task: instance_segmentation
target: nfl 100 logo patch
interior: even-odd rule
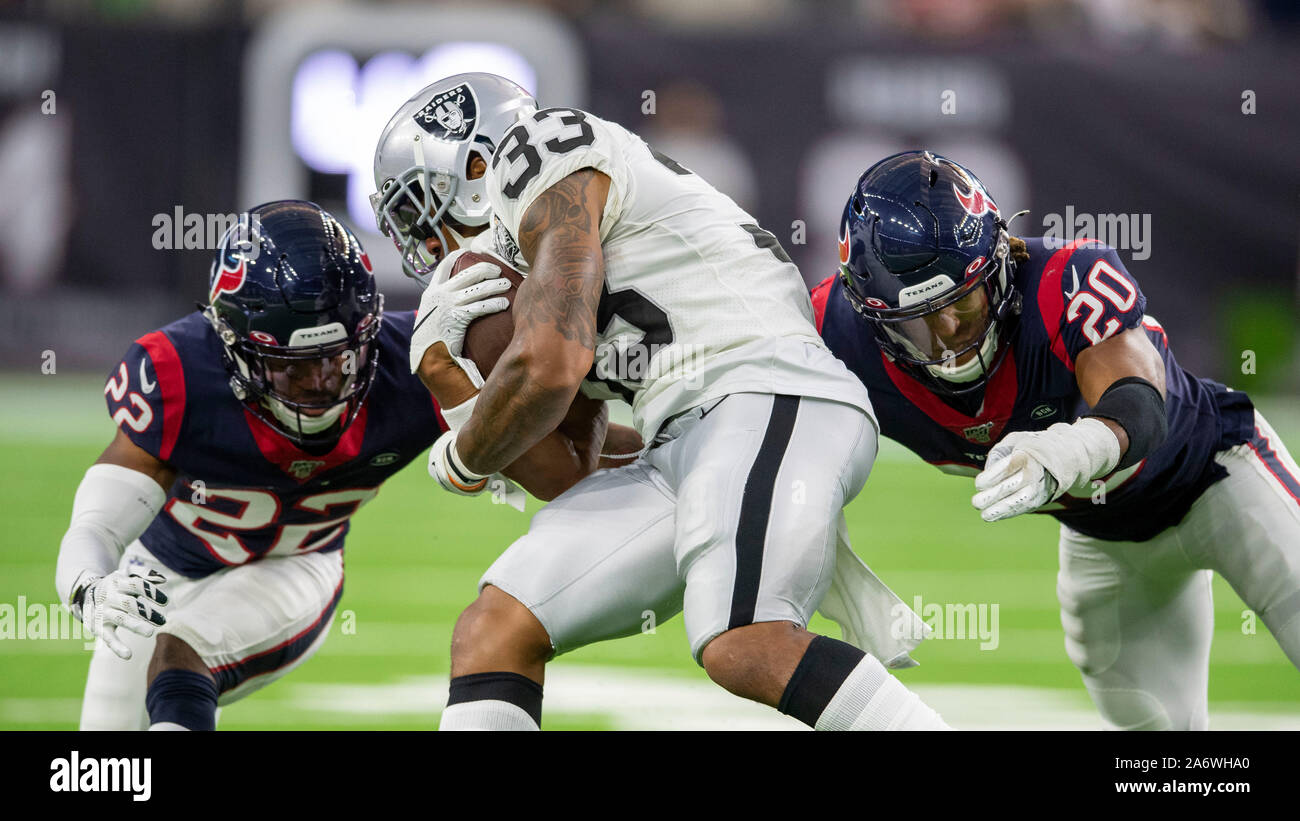
[[[289,466],[288,471],[293,477],[299,480],[304,480],[308,478],[327,463],[320,460],[295,460]]]
[[[982,424],[969,427],[963,429],[963,434],[969,441],[977,443],[990,443],[990,433],[994,423],[991,421]]]
[[[466,84],[460,84],[453,88],[435,95],[429,102],[414,115],[415,122],[425,131],[437,139],[452,141],[463,141],[469,138],[477,117],[477,103],[472,89]]]

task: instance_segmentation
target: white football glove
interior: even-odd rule
[[[999,444],[990,453],[984,470],[975,479],[976,494],[972,498],[973,505],[981,511],[981,516],[987,523],[1034,510],[1052,500],[1058,487],[1056,481],[1039,460],[1026,451],[1015,449],[1014,444]],[[1010,434],[1009,438],[1021,434]]]
[[[159,588],[166,578],[155,570],[150,570],[147,576],[117,570],[105,576],[94,578],[83,588],[80,606],[71,608],[91,633],[101,638],[120,659],[131,659],[132,650],[115,635],[118,628],[124,628],[145,637],[153,636],[157,627],[167,622],[159,608],[166,606],[169,597]]]
[[[1058,498],[1070,488],[1112,471],[1121,457],[1118,439],[1105,424],[1096,418],[1084,417],[1072,424],[1058,423],[1040,432],[1014,432],[1006,436],[989,452],[985,468],[975,479],[976,492],[971,501],[986,522],[1008,518],[1034,510]]]
[[[436,479],[443,488],[458,495],[475,496],[490,490],[494,504],[506,504],[521,512],[525,511],[527,493],[516,483],[500,473],[487,477],[477,476],[463,467],[458,455],[453,455],[456,431],[455,427],[441,436],[432,447],[429,456],[428,470],[431,476]]]
[[[509,300],[501,295],[511,288],[509,280],[500,276],[501,268],[493,263],[480,262],[470,266],[453,277],[449,275],[459,254],[451,254],[439,265],[428,288],[423,293],[412,336],[409,361],[411,373],[416,373],[426,351],[437,342],[443,342],[451,355],[477,386],[483,385],[482,376],[472,361],[461,357],[466,329],[475,319],[509,308]]]

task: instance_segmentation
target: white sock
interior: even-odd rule
[[[445,731],[485,730],[492,731],[537,731],[541,728],[526,711],[518,706],[505,701],[491,699],[462,702],[448,706],[443,710],[438,730]]]
[[[873,656],[867,653],[832,697],[816,723],[816,730],[951,730],[938,713],[923,703],[917,695],[909,690]]]
[[[156,722],[158,723],[151,724],[148,729],[150,731],[189,731],[189,729],[175,722]]]

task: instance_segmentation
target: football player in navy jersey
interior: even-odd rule
[[[976,176],[960,165],[930,152],[914,151],[888,157],[864,172],[844,210],[839,236],[840,271],[812,291],[818,327],[829,346],[867,386],[884,433],[946,472],[975,477],[973,503],[988,523],[1029,512],[1048,513],[1060,521],[1058,590],[1068,653],[1108,725],[1128,729],[1205,729],[1208,725],[1208,657],[1212,633],[1211,570],[1220,573],[1261,617],[1292,662],[1300,666],[1300,470],[1245,394],[1181,369],[1159,322],[1145,313],[1146,298],[1113,249],[1090,239],[1064,244],[1012,237],[1003,215]]]
[[[332,216],[308,201],[279,201],[260,206],[226,234],[213,264],[206,307],[137,340],[112,371],[104,392],[118,434],[83,478],[75,497],[71,524],[61,544],[55,581],[60,597],[102,641],[95,643],[81,719],[82,729],[213,729],[217,708],[264,686],[305,661],[324,642],[343,588],[343,546],[353,513],[377,494],[381,484],[429,446],[446,428],[431,395],[407,367],[414,313],[385,312],[366,254],[354,236]],[[574,442],[553,434],[504,472],[541,497],[548,499],[592,470],[583,435],[604,436],[573,424]],[[439,324],[455,345],[472,319],[506,306],[470,277],[454,284],[461,296]]]

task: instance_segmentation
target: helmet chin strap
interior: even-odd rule
[[[996,324],[993,329],[989,332],[979,349],[978,355],[973,357],[963,365],[953,365],[943,364],[926,366],[927,370],[934,376],[943,380],[956,383],[969,383],[983,376],[985,372],[984,363],[991,362],[996,348],[1000,328]]]
[[[304,435],[317,435],[330,429],[342,416],[347,409],[349,402],[345,400],[328,408],[325,412],[316,417],[295,411],[273,397],[265,396],[262,403],[288,431],[300,430]],[[340,392],[344,394],[349,392],[356,378],[356,374],[349,374]]]
[[[319,416],[312,416],[295,412],[276,399],[269,397],[263,397],[263,404],[287,430],[297,431],[301,422],[301,433],[308,435],[316,435],[324,432],[334,425],[342,415],[348,403],[342,402],[332,407]]]

